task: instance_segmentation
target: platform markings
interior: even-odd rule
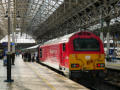
[[[35,73],[38,77],[39,75],[39,79],[40,78],[53,90],[56,90],[54,86],[49,83],[48,80],[47,80],[44,78],[37,72],[36,71],[32,66],[27,63],[26,63]]]
[[[80,86],[80,88],[84,86],[81,86],[80,84],[77,83],[76,82],[72,81],[66,77],[61,75],[55,72],[56,73],[55,75],[62,80],[64,80],[66,84],[66,83],[70,85],[73,85],[75,88],[77,84],[77,87],[79,87]],[[37,64],[37,66],[38,66],[43,69],[44,67],[42,67],[42,66],[36,63],[34,63]],[[87,87],[86,89],[77,89],[77,90],[89,90]],[[51,71],[54,72],[54,71],[51,70],[47,68],[44,68]],[[75,86],[74,86],[75,85]]]
[[[67,79],[65,76],[64,79],[63,78],[63,76],[59,74],[54,71],[53,71],[46,67],[46,68],[44,69],[49,70],[52,72],[57,73],[55,75],[60,78],[62,78],[60,79],[64,80]],[[34,63],[38,65],[37,66],[41,67],[39,68],[44,68],[42,66],[36,63]]]

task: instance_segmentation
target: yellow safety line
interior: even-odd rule
[[[54,86],[49,83],[48,80],[47,80],[41,76],[38,72],[36,72],[34,68],[27,63],[26,64],[39,76],[39,78],[41,78],[52,90],[56,90]]]

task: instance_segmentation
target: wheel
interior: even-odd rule
[[[107,77],[106,76],[106,74],[102,71],[101,70],[98,74],[98,77],[103,78]]]

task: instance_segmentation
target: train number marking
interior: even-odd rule
[[[87,60],[87,65],[91,64],[92,62],[93,64],[93,60],[89,60],[88,62]]]
[[[86,61],[87,60],[90,60],[91,56],[85,56]]]

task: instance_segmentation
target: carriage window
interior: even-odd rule
[[[40,47],[40,58],[42,58],[42,49]]]
[[[63,43],[63,51],[65,51],[66,47],[65,48],[65,43]]]
[[[99,44],[98,40],[97,40],[93,38],[88,39],[84,39],[76,38],[78,39],[74,39],[73,42],[74,50],[77,51],[99,51],[100,50],[99,45]]]

